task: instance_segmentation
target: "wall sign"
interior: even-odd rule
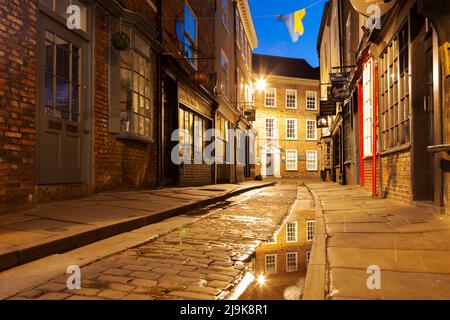
[[[323,101],[321,101],[320,104],[320,115],[323,116],[332,116],[336,115],[336,106],[335,102]]]

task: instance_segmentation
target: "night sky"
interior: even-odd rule
[[[298,58],[303,58],[309,62],[313,67],[319,66],[317,51],[317,41],[323,10],[326,0],[249,0],[250,5],[259,41],[258,48],[253,52],[261,54],[284,56]],[[306,10],[306,16],[303,20],[305,32],[296,44],[292,43],[290,36],[284,23],[276,21],[276,14],[288,14],[307,7],[314,4],[314,6]]]

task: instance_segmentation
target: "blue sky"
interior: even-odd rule
[[[290,36],[284,23],[276,21],[276,14],[288,14],[304,8],[316,3],[321,0],[249,0],[251,10],[259,40],[259,44],[254,53],[284,56],[298,58],[303,58],[309,62],[314,68],[319,65],[316,45],[324,6],[326,2],[325,0],[306,10],[306,17],[303,19],[305,32],[296,44],[292,43]]]

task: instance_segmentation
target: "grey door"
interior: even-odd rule
[[[39,73],[38,128],[38,184],[83,183],[83,168],[84,150],[83,131],[87,100],[87,72],[86,68],[87,50],[87,43],[73,32],[42,14],[39,21]]]
[[[274,166],[274,155],[270,153],[269,152],[266,156],[266,176],[274,176],[274,171],[275,173]]]

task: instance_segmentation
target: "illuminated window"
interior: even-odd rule
[[[309,140],[317,140],[317,125],[316,120],[307,120],[306,123],[306,139]]]
[[[318,169],[318,152],[315,150],[307,150],[306,153],[306,162],[307,160],[306,167],[307,171],[317,171]]]
[[[275,254],[268,254],[266,255],[265,256],[265,273],[270,274],[277,273],[277,255]]]
[[[298,169],[298,151],[296,150],[286,150],[286,170],[289,171],[297,171]]]
[[[364,65],[363,78],[363,129],[364,151],[364,156],[368,156],[372,155],[373,151],[373,86],[372,75],[373,71],[372,64],[372,60],[370,60]]]
[[[198,68],[196,49],[197,51],[197,19],[191,7],[186,3],[185,6],[184,29],[185,27],[184,36],[184,46],[185,56],[194,68]]]
[[[266,118],[265,128],[266,138],[269,139],[275,139],[276,137],[276,120],[273,118]]]

